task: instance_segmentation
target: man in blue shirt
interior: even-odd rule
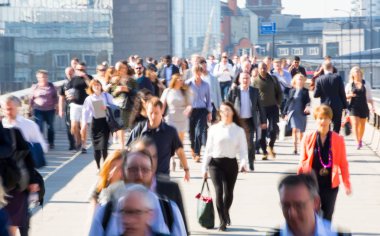
[[[200,156],[201,146],[206,144],[207,134],[207,121],[211,122],[212,117],[211,113],[212,109],[210,93],[210,88],[208,83],[202,80],[203,67],[199,64],[195,64],[192,69],[194,77],[188,80],[187,83],[193,94],[192,111],[190,117],[190,125],[189,133],[191,144],[192,156],[196,162],[200,162]]]
[[[168,88],[168,84],[169,85],[172,75],[179,73],[179,68],[173,64],[172,65],[172,60],[170,55],[167,55],[163,57],[164,66],[159,70],[158,75],[158,79],[159,77]]]
[[[313,235],[317,236],[321,235],[326,236],[334,236],[339,235],[331,229],[331,223],[328,221],[321,218],[317,213],[320,208],[320,198],[318,192],[318,186],[314,175],[306,174],[301,174],[299,175],[290,175],[284,178],[280,183],[278,188],[282,210],[286,223],[285,225],[281,227],[280,231],[273,234],[273,235],[288,236],[296,236]]]

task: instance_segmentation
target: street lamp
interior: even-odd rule
[[[349,65],[351,69],[352,56],[351,53],[352,55],[351,46],[351,16],[352,18],[351,13],[351,11],[347,11],[342,9],[334,9],[334,11],[339,11],[347,13],[349,16],[349,58],[350,62]]]
[[[339,25],[340,29],[340,39],[341,37],[340,41],[339,46],[340,44],[340,52],[339,54],[341,59],[340,60],[341,71],[345,70],[344,69],[343,64],[342,53],[343,55],[343,25],[348,24],[346,23],[351,23],[349,22],[341,22],[329,21],[326,23],[330,23],[334,24]]]
[[[373,30],[372,13],[372,0],[370,0],[370,80],[371,88],[373,88],[373,56]]]

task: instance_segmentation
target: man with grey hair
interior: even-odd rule
[[[59,98],[58,107],[58,115],[62,118],[65,113],[65,123],[67,132],[67,136],[69,141],[69,150],[75,150],[75,142],[74,137],[71,133],[71,129],[70,110],[70,101],[67,97],[66,95],[66,91],[68,90],[67,86],[69,82],[74,75],[75,71],[73,67],[66,67],[65,72],[66,80],[58,91]]]
[[[187,235],[186,230],[181,213],[176,203],[170,200],[165,200],[161,198],[153,192],[150,191],[154,204],[153,212],[155,217],[149,222],[152,230],[163,235]],[[113,214],[117,209],[117,205],[113,203],[125,195],[128,189],[127,187],[117,182],[116,186],[108,186],[108,190],[110,202],[105,205],[100,206],[95,213],[90,230],[89,236],[114,235],[120,235],[118,224],[117,214]],[[151,154],[145,150],[142,151],[130,152],[125,156],[123,163],[123,172],[125,183],[130,184],[141,184],[148,188],[152,188],[152,186],[155,175],[153,160]],[[165,214],[169,212],[171,214]]]
[[[149,225],[152,220],[154,216],[153,211],[155,207],[154,200],[151,192],[147,188],[142,185],[138,184],[132,184],[127,187],[125,195],[119,199],[118,204],[117,211],[119,218],[119,222],[121,230],[120,235],[126,236],[133,235],[154,235]]]
[[[305,174],[301,174],[299,175],[289,175],[282,179],[278,187],[282,211],[286,222],[279,230],[271,235],[275,236],[280,235],[292,235],[296,236],[313,235],[323,235],[328,236],[339,235],[331,229],[331,223],[328,221],[321,218],[317,213],[320,208],[320,198],[318,194],[318,186],[315,175]]]
[[[231,102],[234,106],[239,115],[241,123],[246,135],[248,147],[248,153],[249,167],[252,172],[254,170],[255,150],[254,141],[253,143],[255,129],[260,125],[262,129],[266,129],[266,120],[264,110],[260,100],[259,89],[250,86],[250,76],[248,72],[244,72],[239,75],[240,84],[239,87],[235,87],[230,90],[227,97],[227,101]],[[257,119],[259,113],[259,122]]]
[[[27,142],[36,143],[40,143],[45,154],[48,150],[48,146],[38,126],[33,120],[27,119],[17,113],[21,105],[20,99],[13,95],[9,95],[2,99],[1,104],[2,111],[4,115],[2,122],[4,128],[18,128]]]

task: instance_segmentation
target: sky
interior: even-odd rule
[[[282,0],[283,11],[281,12],[284,14],[294,14],[301,15],[301,18],[307,18],[330,17],[347,17],[349,14],[341,11],[334,11],[334,9],[341,9],[346,11],[350,11],[351,7],[351,0]]]

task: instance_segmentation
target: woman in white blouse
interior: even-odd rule
[[[242,173],[247,171],[246,165],[248,160],[248,152],[247,143],[244,131],[239,125],[239,117],[233,106],[230,102],[223,102],[220,107],[220,113],[221,121],[218,123],[210,127],[207,140],[202,169],[204,179],[208,178],[207,168],[210,173],[210,176],[214,185],[216,194],[216,205],[220,221],[219,231],[226,231],[226,226],[231,224],[229,212],[233,199],[233,192],[239,169]],[[240,168],[237,159],[238,156],[240,160]]]
[[[103,93],[102,85],[99,80],[93,79],[89,84],[88,88],[86,91],[89,95],[85,100],[83,106],[81,124],[82,130],[92,118],[91,127],[92,142],[94,150],[94,158],[96,162],[97,168],[100,169],[100,161],[102,156],[104,161],[107,156],[108,142],[110,131],[106,119],[106,104],[113,104],[112,96],[104,91]]]

